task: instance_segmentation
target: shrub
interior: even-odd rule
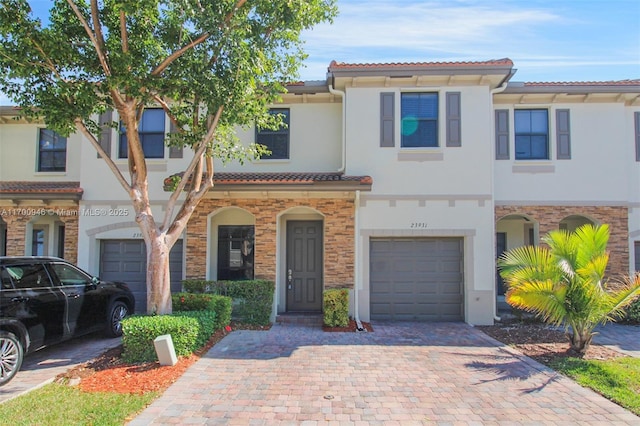
[[[122,320],[123,332],[123,352],[122,357],[125,362],[132,363],[149,362],[158,360],[153,342],[156,337],[167,334],[171,335],[177,356],[185,356],[191,354],[201,328],[197,319],[192,317],[167,315],[157,315],[152,316],[133,316]]]
[[[640,298],[637,299],[631,304],[627,307],[624,317],[624,321],[635,324],[640,324]]]
[[[199,328],[196,340],[191,348],[191,352],[193,352],[206,344],[209,339],[214,333],[217,330],[221,329],[223,326],[228,324],[228,322],[223,325],[218,324],[220,323],[217,317],[217,311],[211,310],[205,311],[196,311],[174,312],[172,316],[192,318],[197,320],[199,324]]]
[[[223,327],[229,324],[231,320],[232,298],[220,295],[208,293],[204,294],[184,293],[173,293],[172,298],[173,310],[182,312],[189,311],[214,311],[216,318],[214,331]]]
[[[349,323],[348,311],[349,299],[349,294],[347,289],[329,289],[324,291],[323,298],[323,317],[324,325],[331,327],[346,327]]]
[[[215,294],[227,296],[233,298],[233,305],[232,314],[233,318],[246,323],[261,325],[268,325],[271,317],[275,287],[274,282],[263,280],[223,281],[214,282],[216,281],[198,280],[183,280],[183,289],[191,295],[194,296],[201,293],[208,294]],[[183,295],[188,293],[178,293]]]
[[[211,281],[196,279],[187,279],[182,281],[182,288],[183,292],[194,293],[204,293],[210,291],[210,287],[213,282]]]
[[[171,335],[176,355],[181,356],[189,355],[199,348],[205,345],[214,332],[222,327],[215,310],[205,310],[201,311],[191,311],[175,312],[171,315],[143,316],[135,316],[123,319],[123,360],[130,363],[149,362],[158,360],[153,342],[156,337],[167,334]],[[221,305],[228,305],[227,311],[230,312],[230,298],[219,296],[215,298],[220,301]]]

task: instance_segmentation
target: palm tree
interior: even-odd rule
[[[534,313],[546,323],[558,326],[563,324],[570,338],[571,349],[583,355],[591,343],[596,325],[603,324],[622,315],[626,306],[633,302],[640,293],[640,275],[636,274],[625,279],[611,288],[605,280],[605,271],[609,257],[606,247],[609,237],[609,225],[584,225],[571,232],[564,230],[555,230],[548,233],[542,240],[549,247],[539,246],[523,246],[505,252],[498,260],[501,275],[507,284],[506,301],[513,307]]]

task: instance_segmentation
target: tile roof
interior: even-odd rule
[[[11,198],[15,196],[24,196],[33,195],[27,198],[39,198],[44,195],[48,196],[47,198],[63,197],[67,198],[70,196],[77,199],[81,198],[83,191],[79,182],[75,181],[11,181],[0,181],[0,198]]]
[[[300,186],[342,184],[353,186],[361,185],[366,187],[370,187],[373,179],[369,176],[347,176],[341,173],[327,172],[265,172],[260,173],[242,172],[223,172],[214,174],[214,185],[273,185],[277,186],[292,185]],[[181,177],[183,173],[177,173],[165,179],[164,183],[166,189],[170,188],[172,179],[175,175]]]
[[[513,62],[508,58],[494,60],[482,61],[440,62],[414,62],[392,63],[346,63],[333,60],[329,66],[329,71],[336,69],[385,69],[394,68],[398,69],[413,68],[474,68],[487,66],[488,67],[496,67],[513,66]]]
[[[640,79],[627,79],[629,80],[609,81],[589,81],[581,82],[577,81],[567,82],[516,82],[518,81],[509,82],[507,87],[503,93],[507,94],[512,93],[516,94],[529,93],[558,93],[577,94],[600,93],[636,93],[640,92]]]
[[[582,86],[640,86],[640,79],[629,80],[609,81],[587,81],[579,82],[581,81],[563,82],[525,82],[522,84],[526,87],[541,86],[559,86],[563,87]]]

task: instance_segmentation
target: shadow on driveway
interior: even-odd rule
[[[100,332],[57,344],[32,353],[26,356],[21,369],[11,382],[0,388],[0,403],[9,400],[53,381],[57,375],[64,373],[71,368],[84,363],[98,356],[107,350],[121,344],[121,338],[105,338]]]

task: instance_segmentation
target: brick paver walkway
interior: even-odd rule
[[[465,324],[374,324],[374,333],[326,333],[317,328],[276,325],[269,331],[237,331],[224,338],[202,359],[195,364],[156,401],[131,422],[131,426],[154,424],[251,424],[260,425],[283,424],[390,424],[530,425],[545,424],[617,425],[640,424],[640,418],[593,392],[574,383]]]
[[[602,345],[610,347],[632,357],[640,357],[640,326],[634,325],[628,325],[613,323],[609,323],[604,326],[598,326],[595,330],[599,333],[594,336],[593,342]]]

